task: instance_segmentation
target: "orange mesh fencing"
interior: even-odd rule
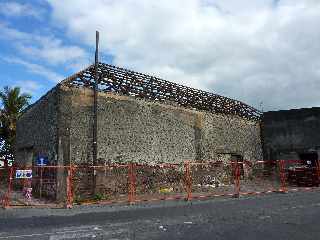
[[[8,170],[7,168],[0,168],[0,206],[3,206],[5,204],[5,200],[8,188]]]
[[[64,167],[53,166],[29,167],[19,167],[15,166],[9,168],[7,172],[8,178],[5,199],[3,202],[3,207],[21,207],[28,206],[39,207],[43,206],[58,207],[62,207],[65,201],[65,195],[60,191],[61,196],[58,196],[57,185],[57,175],[60,174],[64,175],[65,169]],[[21,174],[24,171],[28,171],[29,177],[27,178]]]
[[[167,200],[182,199],[186,198],[185,177],[183,164],[159,164],[155,165],[134,165],[135,183],[135,192],[134,201],[142,201],[163,200]]]
[[[109,164],[111,165],[99,166],[78,166],[74,167],[72,178],[72,186],[73,202],[76,204],[107,203],[113,203],[128,202],[129,176],[129,165],[125,165]]]
[[[319,160],[315,161],[291,160],[281,160],[282,167],[283,171],[283,175],[282,177],[284,182],[283,187],[285,191],[291,191],[310,190],[319,187],[319,178],[320,174],[319,167]]]
[[[238,163],[241,171],[239,178],[240,182],[240,195],[255,194],[278,192],[282,190],[281,170],[278,162],[274,161],[245,161],[242,163]]]
[[[188,188],[189,190],[188,199],[192,199],[212,197],[227,196],[234,196],[236,193],[236,189],[235,168],[235,164],[231,163],[227,163],[220,161],[210,162],[198,163],[194,162],[186,163],[189,164],[190,179],[188,181]]]
[[[4,207],[24,207],[28,206],[37,207],[71,207],[75,204],[116,203],[133,203],[143,201],[184,199],[188,200],[222,196],[235,197],[242,195],[305,190],[314,189],[319,186],[320,166],[318,161],[310,163],[299,160],[280,160],[278,161],[243,161],[223,162],[219,161],[211,162],[186,162],[178,164],[161,164],[151,165],[131,163],[127,164],[108,164],[101,166],[78,165],[62,166],[9,167],[0,169],[0,204]],[[32,172],[32,177],[28,178],[19,176],[24,169]]]

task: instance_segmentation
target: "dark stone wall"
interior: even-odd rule
[[[179,162],[187,160],[230,160],[232,154],[238,154],[249,160],[262,160],[262,154],[259,123],[243,119],[239,117],[208,113],[184,108],[170,104],[162,104],[144,100],[140,100],[130,97],[111,94],[99,93],[98,102],[98,157],[100,165],[106,162],[126,162],[130,161],[151,163],[168,162]],[[92,162],[92,139],[93,103],[92,91],[87,89],[73,89],[66,90],[66,95],[72,95],[72,108],[68,110],[72,114],[70,133],[70,150],[71,162],[76,163]]]
[[[15,164],[22,166],[29,165],[27,166],[36,165],[35,161],[36,157],[40,154],[48,157],[49,165],[68,165],[70,162],[70,132],[70,119],[72,118],[71,105],[71,93],[63,90],[63,88],[59,84],[27,109],[25,113],[20,118],[17,123],[17,134],[15,160]],[[63,168],[49,170],[51,174],[55,173],[56,183],[43,184],[43,192],[46,187],[51,191],[45,193],[48,195],[55,196],[58,201],[65,201],[66,197],[66,183],[67,169]]]
[[[220,160],[228,162],[236,155],[241,155],[244,159],[253,161],[262,159],[262,153],[259,123],[241,118],[236,116],[208,113],[176,106],[171,103],[163,104],[145,100],[141,100],[131,97],[112,94],[99,93],[98,100],[98,164],[132,162],[148,163],[173,162],[177,163],[188,160]],[[72,88],[58,85],[28,109],[18,121],[17,130],[16,162],[31,165],[36,156],[40,153],[48,156],[52,165],[87,164],[92,164],[93,108],[93,90],[82,88]],[[66,180],[67,170],[59,167],[56,171],[56,184],[53,189],[58,201],[66,201]],[[92,190],[93,178],[81,179],[81,184]],[[98,176],[96,181],[100,181]]]
[[[245,160],[252,161],[262,160],[262,151],[260,129],[259,122],[251,121],[235,116],[231,116],[220,114],[203,113],[203,125],[201,129],[202,135],[201,143],[202,153],[202,159],[207,160],[223,160],[227,161],[231,159],[232,155],[241,155]]]
[[[253,161],[262,159],[262,152],[260,136],[260,127],[258,122],[247,120],[236,116],[211,113],[189,109],[174,105],[172,103],[162,104],[126,96],[122,96],[109,93],[99,93],[98,100],[98,165],[107,162],[128,162],[132,161],[149,163],[170,162],[179,162],[189,160],[220,160],[229,161],[234,154],[241,155],[244,159]],[[17,141],[17,152],[16,156],[19,161],[25,161],[25,149],[30,149],[34,156],[39,153],[45,153],[53,164],[63,165],[85,163],[92,163],[93,103],[93,90],[82,88],[71,88],[64,86],[58,86],[32,106],[21,118],[18,122]]]
[[[299,159],[299,153],[312,152],[319,152],[320,148],[320,137],[319,133],[320,127],[320,108],[310,108],[308,109],[299,109],[275,111],[266,112],[263,116],[263,132],[264,154],[264,159]]]
[[[68,107],[64,106],[68,112],[69,120],[67,125],[70,126],[69,131],[69,139],[70,143],[69,147],[70,153],[70,160],[72,164],[77,164],[86,163],[93,164],[92,153],[92,147],[93,125],[93,95],[91,90],[86,89],[66,88],[64,91],[64,99],[69,102]]]
[[[194,117],[193,112],[175,108],[172,112],[172,106],[163,105],[127,97],[100,93],[98,100],[98,156],[100,163],[109,162],[127,162],[131,161],[155,163],[156,162],[170,162],[195,158],[194,125],[193,127]],[[77,117],[72,118],[71,139],[71,154],[72,162],[92,162],[92,121],[93,117],[92,94],[91,90],[85,90],[81,89],[77,90],[73,89],[72,114]]]
[[[58,106],[57,97],[58,93],[57,88],[54,88],[45,95],[34,104],[28,108],[24,114],[20,118],[17,123],[16,149],[15,158],[16,163],[22,165],[31,165],[37,155],[42,154],[47,156],[51,164],[55,164],[57,161],[57,127],[58,123],[57,110]]]
[[[58,106],[57,111],[57,123],[58,121],[56,132],[57,130],[57,135],[56,142],[58,149],[58,165],[70,165],[70,144],[72,124],[72,119],[78,117],[73,115],[72,100],[72,91],[66,91],[65,86],[59,86],[59,91],[57,97]]]

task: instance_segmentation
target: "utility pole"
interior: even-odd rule
[[[261,101],[259,105],[260,105],[260,110],[263,114],[264,109],[263,108],[263,101]]]
[[[99,61],[98,57],[99,45],[99,33],[100,32],[96,31],[96,43],[95,60],[95,64],[94,87],[94,113],[93,132],[93,165],[96,166],[97,162],[97,123],[98,125],[97,118],[97,111],[98,85],[98,78],[99,80],[98,71],[98,67]]]

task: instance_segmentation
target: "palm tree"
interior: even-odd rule
[[[13,157],[16,132],[16,123],[19,117],[22,113],[25,108],[29,105],[29,101],[31,96],[27,94],[22,94],[20,88],[18,87],[11,88],[7,86],[0,92],[0,99],[2,104],[0,110],[0,155],[9,156]]]

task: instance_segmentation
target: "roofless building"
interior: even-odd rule
[[[144,162],[148,163],[171,162],[179,162],[187,160],[220,160],[227,161],[233,158],[252,160],[262,159],[262,151],[260,135],[260,112],[242,102],[211,93],[187,87],[151,76],[102,63],[98,64],[98,74],[99,75],[96,114],[94,114],[94,65],[69,77],[61,82],[27,109],[17,123],[16,164],[29,165],[35,164],[35,160],[39,155],[48,157],[50,165],[88,164],[101,164],[112,162]],[[95,118],[97,123],[97,163],[93,158],[93,129]]]

